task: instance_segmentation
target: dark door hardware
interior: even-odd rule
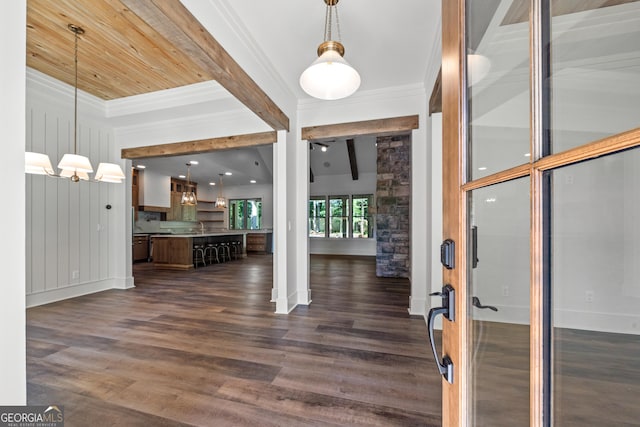
[[[474,296],[472,298],[472,305],[480,309],[489,309],[495,312],[499,311],[498,310],[495,306],[486,305],[482,305],[478,297]]]
[[[442,297],[442,307],[435,307],[430,310],[428,317],[428,326],[429,338],[432,350],[437,366],[439,372],[449,383],[453,384],[454,372],[454,368],[453,363],[449,356],[445,355],[441,363],[438,354],[434,337],[434,324],[435,318],[439,315],[441,315],[450,321],[455,321],[455,290],[451,285],[447,284],[442,288],[442,292],[435,292],[430,295],[438,295]]]
[[[472,250],[472,268],[476,268],[478,264],[479,260],[477,256],[478,254],[478,231],[477,226],[472,226],[471,230]]]
[[[444,267],[448,269],[453,269],[455,266],[455,242],[451,239],[447,239],[442,242],[440,249],[441,251],[441,262]]]

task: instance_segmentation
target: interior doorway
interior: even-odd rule
[[[309,256],[366,256],[375,260],[376,274],[381,277],[410,277],[410,250],[411,244],[410,221],[411,186],[411,131],[418,126],[418,116],[409,116],[399,118],[302,128],[302,138],[309,146],[309,153],[308,222],[307,232]],[[342,173],[328,173],[324,171],[335,165],[322,155],[332,150],[339,154],[341,149],[344,167]],[[313,272],[311,268],[309,282],[313,285]],[[340,159],[338,154],[332,158]]]

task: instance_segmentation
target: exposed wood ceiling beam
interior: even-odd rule
[[[222,86],[275,130],[289,130],[289,119],[249,76],[186,8],[179,0],[153,0],[149,1],[129,0],[121,0],[127,7],[182,51],[191,57],[193,61],[212,74],[218,82]]]
[[[277,134],[274,130],[268,132],[258,133],[191,141],[148,146],[123,149],[121,151],[121,157],[125,159],[136,159],[152,157],[166,157],[189,154],[198,154],[228,149],[250,147],[250,146],[263,145],[277,142]]]
[[[407,116],[347,123],[307,127],[302,129],[301,136],[302,140],[312,140],[326,138],[348,137],[353,136],[373,134],[380,136],[385,136],[410,131],[419,128],[419,124],[418,115]]]
[[[359,177],[358,172],[357,162],[354,143],[354,139],[347,139],[346,142],[349,160],[352,177],[353,180],[358,180]]]

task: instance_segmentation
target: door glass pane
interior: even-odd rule
[[[468,105],[470,169],[470,179],[474,179],[529,162],[529,130],[530,126],[529,105],[529,40],[528,7],[523,10],[519,1],[514,2],[497,0],[467,0],[467,43]]]
[[[552,22],[552,121],[553,125],[552,142],[552,152],[559,152],[640,126],[640,51],[640,1],[580,1],[558,0],[551,2]]]
[[[471,341],[468,346],[472,377],[470,381],[471,391],[471,426],[503,426],[508,427],[529,425],[529,260],[530,256],[529,237],[530,218],[529,209],[529,178],[524,178],[473,191],[471,198],[469,269],[469,326]]]
[[[554,426],[640,426],[640,148],[560,169],[551,173],[552,184],[552,246],[553,390]]]

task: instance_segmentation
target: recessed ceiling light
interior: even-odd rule
[[[192,160],[189,162],[191,165],[198,165],[199,163],[198,161]]]
[[[327,147],[326,146],[322,146],[321,149],[322,152],[326,152],[327,151]]]
[[[494,203],[498,200],[494,197],[489,197],[491,198],[487,198],[486,201],[488,203]]]
[[[137,165],[136,168],[140,169],[144,169],[147,167],[144,165]]]
[[[478,170],[482,171],[487,170],[487,167],[482,166],[484,167],[479,167]]]
[[[187,177],[184,175],[179,175],[178,177],[182,179],[185,179]]]
[[[225,172],[225,175],[230,176],[232,175],[232,172]]]
[[[209,182],[209,185],[214,186],[217,184],[214,182]]]
[[[256,182],[256,180],[252,180],[254,179],[250,180],[250,183],[255,184]]]
[[[529,153],[525,153],[524,155],[525,157],[529,157],[532,155]]]

